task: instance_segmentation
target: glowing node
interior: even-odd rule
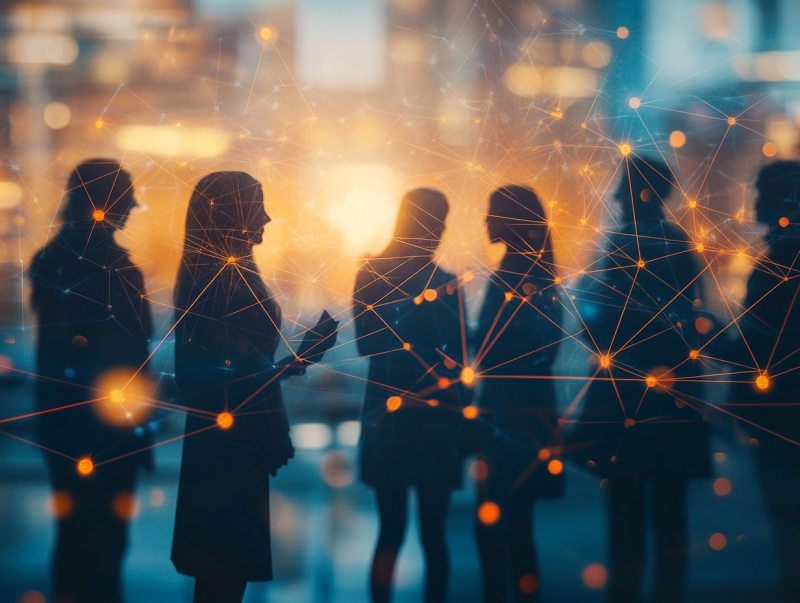
[[[467,162],[466,165],[467,167],[471,167],[473,166],[473,162]]]
[[[610,358],[607,356],[601,356],[600,359],[600,364],[602,368],[609,368],[610,364]]]
[[[557,277],[554,278],[554,283],[557,285],[562,283],[561,278],[557,276]]]
[[[768,377],[764,373],[756,379],[755,383],[758,388],[762,390],[766,390],[769,386],[770,381]]]
[[[105,217],[105,212],[101,210],[95,210],[92,215],[93,219],[96,221],[103,221]]]
[[[544,448],[539,451],[538,456],[539,460],[544,461],[548,460],[552,455],[551,451],[546,448]]]
[[[500,509],[496,503],[488,501],[481,504],[478,510],[478,517],[481,522],[486,525],[491,525],[496,523],[500,518],[501,514]]]
[[[637,97],[632,97],[629,101],[629,105],[633,110],[638,109],[641,105],[641,99]]]
[[[627,143],[620,145],[619,148],[623,156],[627,156],[631,153],[632,147],[628,144]]]
[[[584,569],[582,573],[582,581],[589,589],[596,590],[602,589],[606,584],[608,580],[608,571],[602,564],[594,563],[587,566]]]
[[[653,377],[652,376],[648,376],[645,380],[647,386],[652,388],[653,387],[657,384],[657,380]]]
[[[714,481],[713,488],[714,492],[719,496],[727,496],[732,490],[732,486],[730,480],[723,478],[719,478]]]
[[[533,593],[537,590],[538,586],[538,581],[536,577],[530,574],[526,574],[520,578],[518,586],[521,591],[527,594]]]
[[[511,301],[511,300],[513,297],[513,293],[511,292],[505,292],[504,296],[506,301]]]
[[[429,406],[434,407],[438,407],[439,405],[439,401],[435,399],[430,399],[426,401]]]
[[[423,294],[424,299],[427,301],[432,302],[432,301],[436,300],[438,295],[436,290],[434,289],[426,289]]]
[[[372,311],[373,310],[373,306],[371,305],[367,305],[366,308],[368,311]]]
[[[618,38],[623,39],[627,38],[629,35],[629,31],[627,27],[622,26],[617,29],[616,33]]]
[[[581,126],[582,129],[586,129],[587,128],[587,124],[586,123],[582,123]]]
[[[685,145],[686,139],[686,135],[681,131],[677,130],[670,133],[669,141],[670,145],[674,148],[680,148]]]
[[[413,300],[416,305],[420,305],[422,303],[423,299],[422,295],[421,295],[414,297],[414,299]]]
[[[405,351],[410,351],[411,349],[411,344],[407,343],[403,343],[403,346],[402,346]]]
[[[267,41],[268,40],[272,37],[272,31],[269,27],[265,27],[260,30],[260,36],[263,40]]]
[[[110,401],[117,404],[121,404],[125,401],[125,397],[123,391],[118,389],[116,389],[111,391],[109,397]]]
[[[585,219],[581,219],[580,221],[581,225],[586,225],[586,221]]]
[[[393,412],[397,410],[401,407],[402,403],[402,398],[399,396],[392,396],[387,399],[386,405],[389,412]]]
[[[231,427],[233,423],[233,417],[231,413],[227,412],[223,412],[218,415],[216,420],[218,425],[223,429],[227,429]]]
[[[91,474],[94,468],[93,462],[88,458],[83,458],[78,462],[77,467],[78,472],[82,475],[87,475]]]
[[[695,322],[695,328],[699,333],[704,335],[709,333],[713,327],[713,324],[711,320],[702,316],[697,318]]]
[[[702,243],[698,243],[696,246],[696,250],[701,253],[704,251],[704,246]]]
[[[640,260],[637,262],[637,266],[640,268],[644,268],[645,264],[646,263],[642,260]]]
[[[467,385],[471,385],[474,381],[475,376],[474,371],[471,367],[464,367],[461,372],[461,381]]]
[[[472,420],[478,417],[479,413],[479,409],[475,406],[471,405],[465,407],[462,412],[463,416],[468,420]]]
[[[779,225],[784,228],[788,226],[790,222],[789,222],[788,218],[784,217],[781,217],[779,221]]]
[[[737,122],[736,118],[732,117],[730,117],[727,119],[727,123],[732,126],[736,124]]]
[[[726,547],[727,541],[726,537],[720,533],[714,533],[709,539],[709,546],[714,550],[719,551]]]
[[[690,357],[690,359],[697,359],[699,356],[699,352],[696,350],[691,350],[689,355]]]
[[[236,258],[232,256],[230,256],[229,258],[228,256],[227,262],[228,264],[232,264],[236,263]]]
[[[697,201],[695,200],[690,200],[688,204],[690,208],[694,209],[697,205]]]
[[[551,474],[556,475],[560,474],[563,470],[563,462],[557,459],[552,459],[548,464],[548,470]]]
[[[99,120],[95,122],[95,127],[98,129],[102,128],[104,124],[104,122],[100,120]]]
[[[438,387],[441,389],[446,389],[450,387],[451,383],[449,379],[443,377],[438,380]]]
[[[473,280],[474,276],[474,274],[470,271],[464,272],[463,279],[465,282],[469,282]]]
[[[762,149],[762,153],[767,157],[774,157],[777,153],[778,150],[776,145],[772,142],[768,142],[763,145]]]

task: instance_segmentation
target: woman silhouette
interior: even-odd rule
[[[479,453],[479,460],[485,463],[485,478],[480,480],[477,536],[484,577],[484,593],[486,602],[506,602],[511,591],[516,601],[537,600],[539,579],[537,559],[533,541],[533,504],[538,499],[562,496],[564,487],[563,463],[558,458],[560,444],[554,384],[548,378],[563,332],[560,328],[560,308],[554,283],[557,277],[547,219],[537,195],[528,188],[513,186],[499,189],[492,194],[486,222],[490,241],[506,243],[506,253],[499,268],[490,276],[474,343],[476,359],[483,377],[480,401],[481,413],[494,428],[494,436],[486,438]],[[499,514],[489,512],[495,504]]]
[[[455,277],[440,269],[434,260],[449,209],[446,198],[435,190],[419,189],[406,194],[402,201],[393,240],[381,254],[368,260],[357,274],[354,296],[354,312],[359,353],[371,361],[362,417],[360,479],[375,489],[380,520],[380,532],[371,571],[371,595],[374,603],[389,602],[395,561],[403,541],[407,518],[408,488],[417,488],[421,537],[427,565],[425,603],[441,603],[445,599],[449,566],[444,530],[451,492],[461,484],[461,465],[457,439],[462,421],[463,391],[452,382],[458,379],[464,351],[461,342],[463,318]]]
[[[305,371],[294,356],[272,364],[280,338],[281,310],[261,279],[252,255],[252,247],[262,242],[263,230],[269,219],[264,208],[261,184],[243,172],[217,172],[202,178],[189,201],[184,248],[176,286],[175,378],[191,410],[187,417],[178,498],[172,560],[179,573],[196,577],[194,603],[241,602],[247,582],[272,580],[269,520],[269,475],[288,462],[294,452],[278,379]],[[334,334],[314,349],[318,359],[336,338]]]

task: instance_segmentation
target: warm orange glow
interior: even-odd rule
[[[627,38],[629,35],[629,31],[627,27],[622,26],[617,29],[616,34],[618,38],[623,39]]]
[[[724,549],[727,543],[727,539],[723,534],[719,533],[714,533],[709,539],[709,544],[711,548],[718,551]]]
[[[582,573],[582,581],[589,589],[596,590],[602,589],[606,585],[608,578],[608,572],[602,564],[594,563],[585,567]]]
[[[769,379],[766,375],[762,374],[756,379],[755,383],[758,388],[762,390],[766,390],[769,386]]]
[[[671,133],[669,139],[670,145],[674,148],[681,148],[686,142],[686,136],[682,131],[676,130]]]
[[[430,399],[426,400],[426,402],[429,406],[434,407],[438,407],[440,403],[439,402],[438,400],[434,399]]]
[[[632,97],[629,101],[629,105],[633,110],[638,109],[641,105],[641,100],[637,97]]]
[[[53,516],[57,519],[64,519],[70,515],[74,507],[74,502],[72,497],[68,492],[62,491],[55,491],[51,498],[51,509]]]
[[[544,448],[539,451],[538,456],[538,457],[541,461],[545,461],[549,459],[552,455],[551,451],[546,448]]]
[[[481,522],[486,525],[494,525],[500,518],[501,514],[500,509],[496,503],[488,501],[481,504],[478,510],[478,517]]]
[[[520,591],[529,594],[534,593],[538,587],[538,580],[535,576],[528,574],[521,577],[518,584]]]
[[[457,365],[455,361],[448,357],[445,357],[444,361],[446,368],[453,370]]]
[[[481,480],[485,479],[488,475],[488,465],[484,461],[476,460],[470,464],[469,470],[470,474],[473,478],[477,480]]]
[[[509,291],[508,291],[504,293],[505,300],[508,302],[512,300],[513,298],[513,293]]]
[[[788,226],[790,222],[789,222],[788,218],[784,217],[781,217],[779,221],[779,225],[784,228]]]
[[[470,367],[464,367],[461,372],[461,380],[464,384],[469,385],[473,384],[475,377],[474,370]]]
[[[423,294],[424,299],[429,302],[436,300],[438,295],[436,290],[434,289],[426,289]]]
[[[621,145],[620,144],[619,148],[623,156],[627,156],[631,153],[632,149],[630,145],[626,143],[625,143]]]
[[[407,343],[403,343],[403,346],[402,346],[405,351],[410,351],[411,349],[411,344]]]
[[[699,356],[699,351],[695,350],[691,350],[689,355],[692,360],[697,359]]]
[[[389,412],[393,412],[397,410],[401,407],[402,403],[402,398],[399,396],[392,396],[387,399],[386,407]]]
[[[652,376],[648,376],[645,380],[647,386],[652,388],[653,387],[657,384],[657,380],[653,377]]]
[[[732,126],[736,124],[737,122],[736,118],[732,117],[730,117],[727,119],[727,123]]]
[[[637,262],[637,266],[640,268],[644,268],[645,264],[646,263],[642,260],[640,260]]]
[[[695,200],[690,200],[688,204],[690,208],[694,209],[697,205],[697,201]]]
[[[94,463],[88,458],[84,458],[78,461],[77,468],[78,472],[82,475],[87,475],[91,474],[94,468]]]
[[[609,357],[604,355],[600,357],[600,364],[602,368],[609,368],[610,364],[610,359]]]
[[[104,123],[103,121],[99,120],[95,122],[95,126],[97,129],[101,129],[103,127]]]
[[[265,41],[269,40],[272,36],[272,30],[268,27],[263,27],[260,31],[260,37]]]
[[[635,419],[629,417],[625,419],[623,424],[625,428],[629,428],[635,425],[636,423]]]
[[[219,427],[223,429],[227,429],[231,427],[233,423],[233,417],[231,413],[227,412],[223,412],[218,415],[216,420]]]
[[[95,210],[92,215],[94,220],[100,222],[98,221],[103,221],[105,217],[105,215],[104,211],[100,210]]]
[[[227,260],[228,264],[232,264],[236,263],[236,258],[232,256],[229,256]]]
[[[114,514],[121,519],[127,521],[133,519],[138,513],[139,508],[138,501],[131,492],[124,491],[117,494],[113,500],[112,507]]]
[[[763,154],[767,157],[774,157],[777,153],[778,150],[776,145],[772,142],[768,142],[763,145],[762,150]]]
[[[118,389],[115,389],[110,392],[109,397],[110,401],[117,404],[122,404],[125,400],[125,396],[122,390]]]
[[[466,282],[471,282],[474,278],[474,274],[470,271],[468,271],[463,273],[463,280]]]
[[[464,408],[462,412],[465,418],[471,420],[477,418],[479,414],[479,410],[476,406],[470,405]]]
[[[563,470],[563,462],[557,459],[552,459],[548,464],[548,470],[551,474],[556,475],[560,474]]]
[[[702,243],[698,243],[696,246],[696,250],[701,253],[704,252],[704,246]]]
[[[700,317],[695,320],[695,328],[699,334],[707,334],[712,330],[713,324],[711,320],[705,317]]]
[[[714,481],[713,487],[714,493],[720,496],[727,496],[731,492],[732,488],[731,482],[725,478],[719,478]]]
[[[87,339],[84,336],[78,335],[72,338],[71,343],[73,347],[80,348],[87,347],[88,343]]]
[[[445,389],[451,386],[451,381],[446,378],[443,377],[438,380],[438,387],[441,389]]]

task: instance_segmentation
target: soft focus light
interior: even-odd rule
[[[608,65],[611,59],[611,49],[607,44],[597,41],[588,42],[584,47],[581,54],[585,64],[595,69],[599,69]]]
[[[179,158],[194,159],[204,157],[215,157],[221,155],[228,147],[228,134],[220,129],[211,127],[139,126],[128,126],[120,129],[117,139],[117,145],[122,150],[130,149],[148,155],[153,155],[171,158]]]
[[[161,507],[164,503],[166,499],[165,492],[160,488],[155,487],[150,490],[149,497],[149,501],[151,506],[155,508]]]
[[[355,446],[359,443],[361,428],[361,423],[358,421],[345,421],[336,426],[336,437],[338,444],[345,446]]]
[[[469,385],[473,384],[475,376],[474,371],[471,367],[464,367],[461,372],[461,380],[465,385]]]
[[[25,32],[13,36],[8,43],[8,55],[12,62],[23,64],[45,64],[68,65],[74,62],[78,55],[79,50],[77,42],[71,37],[63,34],[38,32]]]
[[[0,182],[0,209],[11,209],[18,206],[21,196],[21,189],[15,182]]]
[[[497,504],[491,501],[486,501],[479,506],[478,513],[478,517],[481,522],[486,525],[491,525],[496,523],[500,518],[501,514],[500,509]]]
[[[695,321],[695,328],[699,333],[704,335],[709,333],[713,327],[713,323],[710,319],[700,316]]]
[[[728,479],[724,478],[719,478],[714,481],[713,489],[716,495],[722,496],[726,496],[732,491],[732,487],[731,483]]]
[[[91,474],[94,468],[93,462],[88,458],[82,458],[77,464],[77,469],[80,474],[85,476]]]
[[[786,227],[790,224],[790,221],[785,217],[781,217],[779,220],[779,224],[780,226],[785,228]]]
[[[519,96],[528,97],[532,97],[537,95],[541,89],[542,83],[542,78],[538,70],[530,64],[521,63],[517,63],[509,66],[505,73],[504,80],[509,91]]]
[[[488,475],[488,466],[486,462],[480,460],[476,460],[471,463],[469,467],[469,472],[473,479],[480,480],[484,480]]]
[[[557,459],[554,459],[549,462],[547,466],[548,470],[551,474],[556,475],[562,473],[563,469],[563,462]]]
[[[326,425],[322,423],[303,423],[295,425],[291,429],[291,437],[293,445],[297,448],[308,449],[320,449],[328,447],[332,440],[332,433],[330,428]]]
[[[125,521],[129,521],[138,515],[139,509],[140,507],[138,499],[130,492],[122,491],[115,496],[112,502],[112,509],[117,517]]]
[[[94,404],[93,408],[101,419],[108,424],[129,427],[143,424],[153,411],[150,402],[151,386],[147,376],[141,373],[134,376],[132,370],[123,368],[109,371],[100,376],[94,384],[98,390],[108,392],[107,396]]]
[[[675,130],[670,134],[669,141],[670,145],[674,148],[680,148],[684,145],[686,141],[686,137],[684,133],[679,130]]]
[[[638,109],[641,105],[641,99],[637,97],[632,97],[629,101],[629,105],[633,110]]]
[[[56,519],[63,519],[69,516],[74,508],[74,502],[72,497],[67,491],[57,491],[52,494],[50,502],[51,504],[51,512]]]
[[[260,38],[265,41],[270,40],[273,34],[272,29],[268,27],[263,27],[260,31]]]
[[[629,31],[627,27],[622,26],[617,29],[616,33],[618,38],[623,39],[627,38],[629,35]]]
[[[232,414],[228,412],[223,412],[218,415],[216,421],[219,427],[223,429],[229,429],[233,424],[234,420]]]
[[[354,466],[349,454],[341,450],[331,450],[325,454],[321,460],[320,469],[322,475],[323,481],[331,487],[339,489],[344,488],[353,483],[355,475]]]
[[[470,405],[464,408],[462,412],[464,417],[469,420],[476,419],[479,415],[479,410],[476,406]]]
[[[529,594],[533,593],[537,590],[538,586],[538,579],[534,576],[530,574],[526,574],[521,577],[518,584],[519,589],[524,593]]]
[[[727,543],[727,539],[723,534],[719,533],[714,533],[709,539],[709,544],[711,548],[717,551],[724,549]]]
[[[23,594],[19,600],[19,603],[46,603],[46,598],[41,592],[37,591],[28,591]]]
[[[426,289],[423,294],[424,299],[429,302],[435,301],[436,300],[438,295],[436,290],[434,289]]]
[[[767,157],[774,157],[777,153],[777,147],[773,142],[768,142],[763,145],[762,150],[763,154]]]
[[[733,13],[730,7],[723,3],[714,1],[706,3],[701,9],[700,14],[700,23],[703,34],[707,37],[714,40],[722,40],[727,39],[733,29],[734,21]]]
[[[386,405],[388,412],[393,412],[399,409],[402,405],[402,398],[399,396],[392,396],[387,399]]]
[[[620,151],[624,157],[630,154],[632,149],[630,145],[626,143],[619,146]]]
[[[580,98],[593,97],[597,92],[597,76],[595,71],[587,68],[571,67],[554,67],[547,70],[544,77],[544,86],[547,92],[553,96]]]
[[[69,106],[62,102],[55,101],[48,104],[45,108],[43,114],[43,118],[47,126],[52,129],[61,129],[65,127],[70,123],[71,113]]]
[[[594,563],[585,567],[582,573],[582,580],[586,587],[593,590],[598,590],[603,588],[606,584],[608,580],[608,572],[604,565],[598,563]]]

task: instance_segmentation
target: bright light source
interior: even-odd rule
[[[44,110],[43,117],[46,125],[52,129],[61,129],[65,127],[69,124],[71,117],[71,112],[69,106],[62,102],[57,101],[48,104]]]
[[[228,134],[218,128],[204,127],[183,127],[129,126],[121,129],[117,141],[120,149],[130,149],[148,155],[154,155],[172,158],[187,158],[214,157],[223,153],[228,148]]]
[[[332,438],[332,431],[328,425],[321,423],[304,423],[296,425],[291,428],[291,437],[293,445],[297,448],[306,449],[322,449],[327,447],[331,444]]]
[[[359,421],[346,421],[339,424],[336,429],[336,438],[338,443],[345,446],[357,446],[360,437],[361,425]]]

